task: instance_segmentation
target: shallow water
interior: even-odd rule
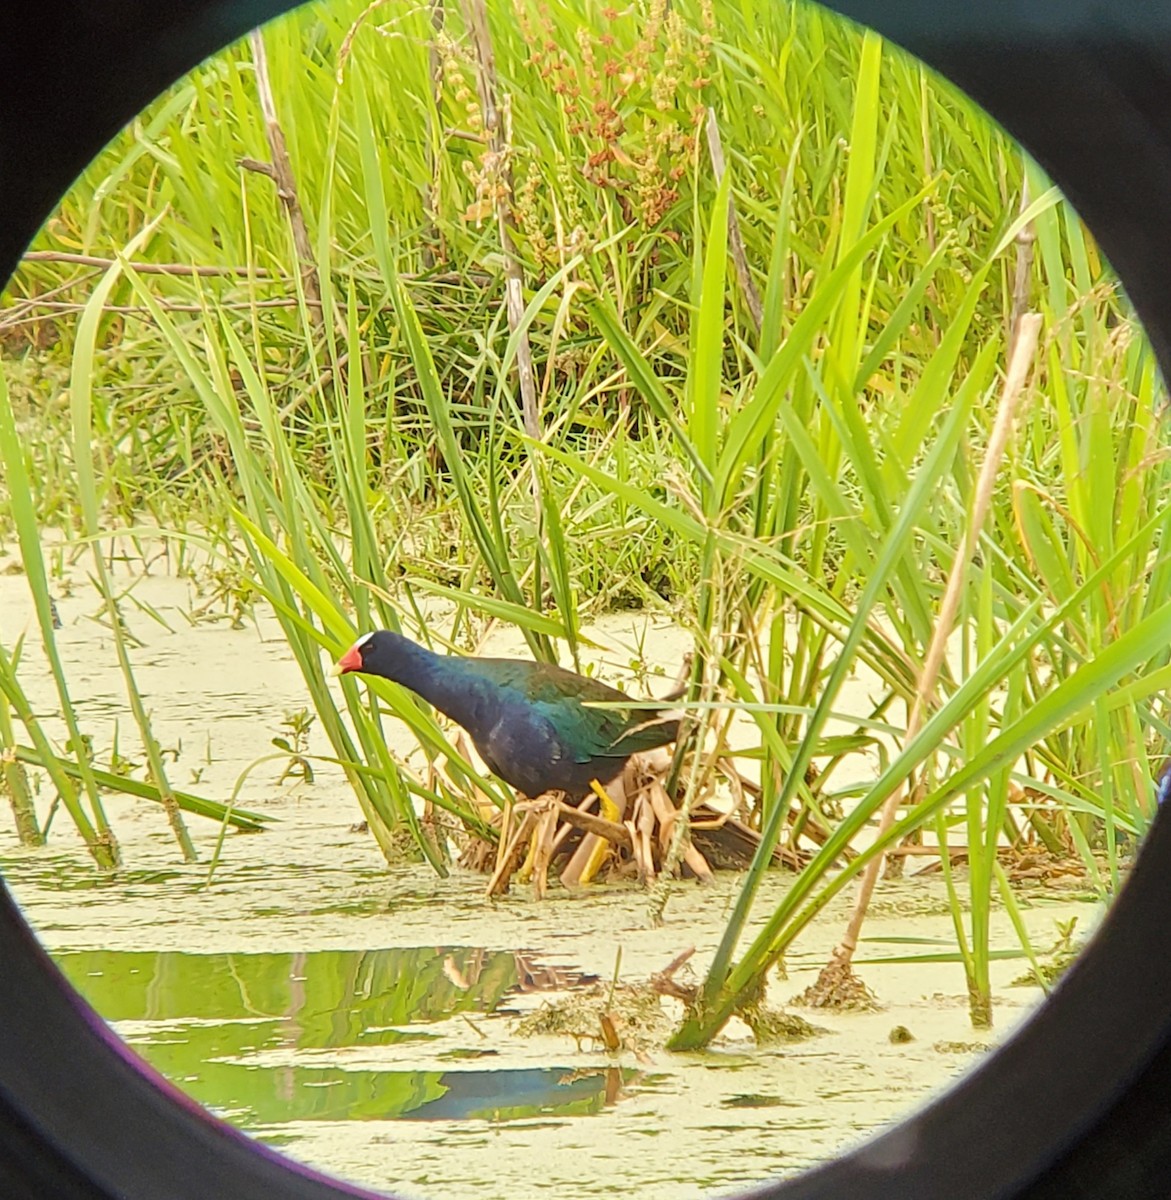
[[[442,881],[420,866],[388,871],[371,838],[351,828],[360,815],[339,773],[322,768],[314,784],[277,784],[281,763],[268,763],[248,775],[239,802],[280,818],[265,834],[230,834],[210,888],[206,880],[217,827],[191,821],[203,862],[183,866],[157,805],[110,797],[108,810],[123,847],[127,869],[112,881],[97,876],[61,815],[47,850],[21,851],[7,820],[0,821],[0,869],[41,937],[71,980],[138,1052],[212,1110],[295,1157],[377,1188],[436,1198],[521,1198],[558,1191],[597,1196],[628,1188],[648,1197],[689,1196],[738,1188],[821,1161],[907,1111],[979,1057],[968,1020],[962,972],[957,964],[861,964],[861,972],[887,1007],[866,1015],[807,1014],[827,1032],[810,1041],[761,1049],[735,1020],[707,1054],[606,1054],[598,1043],[517,1035],[517,1017],[596,979],[640,981],[692,944],[696,973],[707,967],[739,884],[724,874],[712,887],[676,886],[662,928],[649,927],[644,893],[635,888],[603,887],[582,898],[555,891],[539,905],[523,892],[488,903],[481,876],[458,872]],[[144,644],[134,658],[162,743],[177,750],[174,783],[223,800],[247,766],[267,751],[285,713],[306,703],[299,677],[269,619],[245,630],[184,620],[196,602],[187,583],[159,575],[140,580],[134,593],[169,622],[171,632],[138,610],[127,614]],[[108,636],[90,617],[97,604],[80,584],[60,600],[62,647],[72,685],[102,758],[117,723],[124,755],[134,743]],[[953,939],[939,880],[910,879],[879,887],[861,959],[917,949],[882,939]],[[848,895],[831,905],[788,957],[788,978],[772,981],[770,999],[779,1004],[811,983],[842,928]],[[1097,921],[1097,907],[1057,891],[1035,893],[1024,917],[1039,946],[1054,941],[1055,922],[1077,915],[1083,930]],[[993,963],[999,1039],[1037,1003],[1037,989],[1008,987],[1024,966],[1012,960]],[[0,635],[10,644],[28,618],[23,578],[0,575]],[[21,675],[41,712],[56,708],[32,638]],[[612,679],[639,635],[627,618],[605,625]],[[664,624],[647,632],[648,657],[673,662],[679,634]],[[763,914],[792,878],[778,872],[766,881],[757,911]],[[994,914],[995,946],[1016,947],[1008,920]],[[888,1036],[895,1025],[907,1026],[916,1040],[894,1045]]]

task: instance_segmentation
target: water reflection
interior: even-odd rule
[[[355,951],[331,950],[300,953],[223,953],[85,951],[60,953],[56,959],[73,984],[149,1063],[206,1106],[245,1128],[311,1120],[519,1120],[543,1114],[585,1115],[615,1102],[629,1073],[612,1068],[574,1072],[562,1067],[484,1070],[485,1047],[445,1051],[443,1069],[403,1069],[398,1065],[371,1064],[361,1052],[436,1038],[426,1027],[458,1015],[505,1012],[507,998],[516,993],[581,987],[597,977],[536,962],[530,955],[460,947],[426,947]]]

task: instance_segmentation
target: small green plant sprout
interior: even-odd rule
[[[1075,914],[1066,921],[1056,920],[1054,922],[1058,937],[1050,953],[1057,954],[1073,950],[1073,936],[1079,919]]]
[[[143,765],[134,759],[122,754],[120,750],[119,730],[116,722],[109,757],[109,768],[110,772],[120,777],[129,777]]]
[[[307,783],[314,782],[314,772],[307,756],[309,731],[315,720],[314,716],[306,707],[286,711],[280,727],[288,733],[271,738],[273,745],[289,754],[289,760],[277,782],[282,783],[291,778],[300,779]]]
[[[1054,923],[1057,936],[1045,959],[1033,964],[1032,968],[1012,981],[1013,987],[1041,986],[1047,990],[1059,980],[1078,957],[1084,945],[1082,941],[1075,942],[1074,937],[1079,918],[1075,915],[1064,921],[1057,919]]]
[[[196,591],[201,600],[187,615],[189,621],[193,624],[228,620],[230,629],[237,630],[244,628],[246,621],[252,616],[255,604],[259,596],[255,588],[246,576],[233,565],[224,564],[207,568],[196,584]]]

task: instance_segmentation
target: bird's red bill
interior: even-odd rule
[[[361,670],[363,665],[359,648],[356,644],[338,660],[334,668],[334,674],[340,675]]]

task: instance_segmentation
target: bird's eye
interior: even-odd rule
[[[369,632],[358,639],[354,645],[354,649],[363,649],[367,647],[374,637],[374,632]]]

